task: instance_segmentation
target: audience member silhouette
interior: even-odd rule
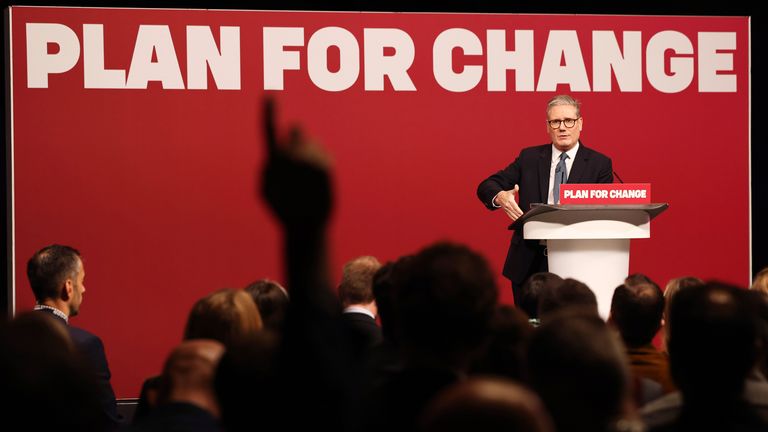
[[[623,346],[618,338],[595,312],[593,307],[564,310],[556,314],[548,315],[534,334],[528,349],[526,365],[528,383],[539,394],[552,417],[558,432],[613,431],[620,424],[629,424],[633,421],[627,361]]]
[[[84,297],[85,289],[84,281],[85,271],[80,252],[72,247],[54,244],[37,251],[27,262],[27,275],[37,303],[34,310],[46,313],[58,319],[65,325],[74,344],[98,383],[98,393],[103,413],[115,429],[121,424],[122,419],[117,412],[115,396],[110,382],[111,374],[102,340],[97,336],[85,330],[69,325],[69,319],[78,315]]]
[[[598,313],[597,300],[592,290],[585,284],[574,279],[568,278],[559,283],[554,282],[543,286],[539,296],[539,307],[538,314],[541,321],[545,320],[547,316],[567,308],[578,307]]]
[[[419,416],[427,403],[436,393],[460,379],[483,346],[497,300],[497,291],[493,274],[484,258],[464,246],[447,243],[438,243],[422,250],[406,262],[401,281],[397,281],[394,288],[396,338],[401,349],[404,368],[372,392],[366,411],[365,430],[415,430]]]
[[[158,406],[145,417],[137,421],[130,430],[137,431],[154,431],[205,432],[221,430],[218,419],[220,412],[213,386],[214,374],[219,361],[225,350],[223,343],[209,339],[194,339],[184,341],[172,351],[165,363],[161,377],[158,399]]]
[[[764,405],[758,410],[745,394],[745,384],[758,359],[758,348],[760,344],[759,321],[753,292],[717,282],[709,282],[703,286],[683,288],[678,291],[670,305],[669,338],[668,345],[672,375],[682,395],[682,399],[673,394],[652,403],[644,409],[644,418],[648,421],[652,431],[691,431],[708,430],[751,431],[766,430],[765,416],[768,411]]]
[[[0,408],[3,426],[18,430],[107,431],[115,426],[104,414],[99,398],[99,389],[96,379],[88,368],[71,338],[65,324],[52,315],[35,312],[23,312],[11,321],[0,323],[0,398],[3,402]]]
[[[285,288],[277,282],[267,279],[262,279],[248,285],[244,290],[251,295],[259,310],[265,329],[276,332],[281,331],[289,301],[289,295]]]
[[[183,340],[208,339],[220,342],[226,347],[247,343],[261,330],[262,326],[261,316],[251,296],[244,291],[233,289],[222,289],[207,295],[196,302],[190,311],[184,331]],[[141,419],[153,410],[158,404],[161,381],[159,376],[149,377],[143,384],[134,417],[134,421]]]
[[[629,275],[625,278],[624,285],[629,286],[633,286],[641,284],[656,284],[651,278],[646,275],[642,273],[634,273]]]
[[[554,273],[546,272],[540,272],[532,275],[529,278],[522,286],[520,294],[520,300],[515,303],[527,314],[531,324],[537,327],[540,323],[539,316],[539,306],[540,298],[546,286],[555,285],[563,282],[562,278]]]
[[[768,266],[756,274],[753,280],[751,287],[752,290],[758,291],[768,295]]]
[[[290,287],[291,300],[289,304],[277,359],[277,378],[280,382],[279,392],[275,396],[281,403],[272,415],[283,420],[281,427],[291,431],[306,427],[307,420],[311,419],[313,427],[325,430],[342,430],[348,415],[350,378],[348,374],[350,361],[340,325],[341,309],[329,283],[326,231],[333,205],[333,196],[329,171],[330,159],[320,148],[305,138],[300,128],[294,128],[287,139],[282,138],[275,127],[274,103],[269,99],[264,106],[264,125],[267,156],[261,179],[261,194],[283,230],[283,249],[285,256],[286,285]]]
[[[661,347],[662,352],[667,352],[668,329],[669,315],[669,310],[672,299],[679,290],[684,288],[704,285],[704,281],[696,277],[688,276],[674,278],[669,280],[665,287],[664,293],[665,301],[665,306],[663,315],[664,329]]]
[[[462,432],[466,431],[485,432],[507,431],[524,432],[553,432],[554,428],[552,422],[537,395],[515,382],[501,379],[474,378],[456,384],[442,391],[428,406],[422,419],[421,426],[422,432]]]
[[[278,332],[260,332],[251,341],[228,348],[220,360],[215,377],[214,386],[221,413],[221,425],[226,432],[284,429],[294,421],[282,417],[291,409],[296,407],[290,402],[292,396],[281,391],[284,385],[276,374],[277,366],[277,355],[280,341]]]
[[[669,373],[669,362],[667,357],[653,346],[653,339],[662,326],[662,316],[665,306],[663,293],[653,281],[647,278],[647,281],[621,285],[615,289],[612,298],[609,322],[615,325],[626,347],[632,373],[634,377],[650,379],[660,384],[666,393],[673,392],[675,388]],[[641,401],[647,401],[641,396]]]
[[[341,323],[349,346],[356,360],[360,362],[366,362],[373,347],[381,343],[382,339],[381,329],[376,322],[377,307],[373,292],[373,277],[381,265],[375,257],[369,256],[361,256],[345,264],[343,269],[342,278],[338,288],[338,295],[343,309]]]
[[[473,363],[469,371],[473,374],[499,376],[519,381],[523,379],[522,371],[523,367],[524,350],[535,328],[530,324],[527,316],[521,309],[508,305],[499,305],[496,310],[491,321],[487,346]]]
[[[211,339],[219,341],[227,347],[251,338],[253,334],[262,329],[263,325],[259,311],[251,296],[244,291],[235,289],[222,289],[203,297],[194,304],[189,314],[184,332],[183,340],[198,339]]]
[[[395,329],[396,313],[395,289],[401,282],[403,271],[412,256],[404,256],[393,262],[386,263],[375,273],[372,283],[373,293],[375,298],[382,331],[382,343],[373,348],[364,380],[358,387],[362,388],[365,393],[377,388],[390,379],[397,373],[402,370],[403,364],[400,354],[400,346],[398,342]]]

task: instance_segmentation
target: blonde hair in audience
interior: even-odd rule
[[[755,277],[751,286],[751,290],[756,290],[768,295],[768,267],[761,269]]]
[[[257,307],[251,296],[243,290],[231,289],[223,289],[212,293],[197,301],[190,311],[184,334],[184,339],[211,339],[219,341],[228,347],[241,342],[250,338],[263,327],[261,316]]]

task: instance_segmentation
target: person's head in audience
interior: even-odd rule
[[[690,276],[684,276],[670,279],[666,285],[664,290],[665,306],[663,314],[663,321],[664,329],[662,343],[662,350],[666,351],[667,342],[669,337],[669,311],[672,300],[679,290],[697,286],[704,286],[704,281],[696,277]]]
[[[402,283],[398,283],[396,289],[397,338],[405,353],[405,362],[447,369],[462,370],[469,366],[469,362],[484,342],[497,302],[497,291],[494,274],[485,258],[463,245],[448,243],[437,243],[422,250],[407,261]]]
[[[70,317],[76,316],[79,312],[85,290],[84,282],[85,272],[80,253],[72,247],[54,244],[37,251],[29,260],[27,264],[27,275],[37,303],[55,308]]]
[[[609,322],[615,325],[627,347],[634,348],[650,344],[662,325],[662,316],[664,309],[664,296],[657,284],[649,279],[647,281],[622,284],[615,289],[612,298]]]
[[[213,386],[214,376],[219,360],[225,351],[224,344],[211,339],[195,339],[184,341],[174,349],[166,360],[160,380],[160,385],[158,402],[160,406],[172,403],[186,403],[194,405],[217,417],[220,413]]]
[[[372,291],[377,307],[377,311],[384,339],[393,342],[394,332],[392,324],[393,314],[393,292],[392,273],[396,262],[387,262],[381,266],[374,275],[372,281]]]
[[[561,277],[553,273],[547,272],[540,272],[532,275],[529,278],[523,285],[521,289],[521,299],[515,299],[517,305],[526,313],[533,324],[538,326],[539,320],[539,304],[540,298],[546,286],[558,284],[564,280]]]
[[[265,328],[274,331],[280,331],[285,317],[289,302],[289,294],[279,283],[269,279],[262,279],[248,285],[245,290],[253,299],[257,306]]]
[[[634,273],[629,275],[625,278],[624,285],[631,286],[642,284],[656,284],[651,278],[646,275],[642,273]]]
[[[381,267],[380,263],[374,256],[362,256],[349,261],[344,266],[341,281],[338,287],[338,295],[343,307],[347,308],[351,306],[363,307],[369,310],[376,316],[376,304],[373,292],[373,279],[375,274]]]
[[[670,279],[666,285],[664,291],[665,302],[664,319],[666,321],[668,320],[669,310],[673,297],[682,289],[686,289],[690,287],[702,286],[706,283],[702,279],[691,276],[684,276]]]
[[[628,363],[622,344],[616,335],[591,308],[571,308],[548,316],[534,333],[528,348],[526,363],[527,379],[532,388],[539,394],[552,417],[558,432],[608,431],[619,421],[627,421],[627,408],[631,402]]]
[[[768,295],[768,266],[756,274],[751,285],[751,289]]]
[[[94,431],[105,430],[109,427],[98,398],[98,387],[94,377],[77,350],[63,322],[49,314],[43,314],[30,311],[18,314],[11,322],[0,322],[0,399],[2,403],[2,422],[8,430],[25,430],[56,429],[64,431]]]
[[[489,332],[489,340],[485,348],[477,359],[473,363],[469,373],[476,374],[485,374],[499,376],[517,380],[522,379],[522,371],[523,351],[535,328],[530,324],[527,316],[521,309],[508,305],[498,305],[491,321]]]
[[[383,265],[374,275],[372,282],[372,290],[376,302],[378,315],[381,325],[382,333],[385,340],[395,344],[396,342],[396,327],[394,323],[397,318],[395,311],[397,306],[395,298],[396,293],[396,289],[402,282],[404,271],[407,267],[407,263],[412,259],[412,255],[405,255],[393,262],[389,262]]]
[[[194,304],[189,314],[184,333],[184,340],[197,339],[211,339],[219,341],[227,347],[251,337],[263,327],[259,311],[251,296],[242,290],[230,289],[222,289],[203,297]]]
[[[499,378],[472,378],[449,387],[438,394],[427,407],[421,421],[421,430],[425,432],[461,432],[466,431],[489,432],[504,431],[527,432],[554,432],[554,427],[550,418],[537,395],[524,387],[514,382]]]
[[[758,377],[761,373],[763,377],[768,376],[768,294],[753,290],[751,290],[752,303],[755,309],[758,320],[758,363],[756,373],[751,376]]]
[[[702,286],[680,289],[670,304],[668,348],[671,374],[682,394],[686,405],[711,405],[726,401],[737,400],[740,396],[747,376],[756,364],[758,340],[758,320],[756,308],[751,305],[752,300],[749,291],[718,282],[709,282]]]
[[[596,315],[598,312],[597,299],[592,290],[585,284],[577,280],[571,278],[567,278],[560,283],[553,283],[545,285],[541,292],[539,300],[539,316],[542,321],[546,319],[547,316],[564,309],[576,307],[587,310],[592,310]]]

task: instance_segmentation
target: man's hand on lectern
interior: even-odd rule
[[[516,197],[519,192],[519,186],[515,185],[514,189],[499,192],[494,199],[494,204],[500,206],[509,217],[513,221],[517,220],[523,213],[516,201]]]

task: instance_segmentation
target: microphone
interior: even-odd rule
[[[619,182],[623,184],[624,183],[620,176],[618,175],[616,171],[613,171],[613,175],[619,180]]]

